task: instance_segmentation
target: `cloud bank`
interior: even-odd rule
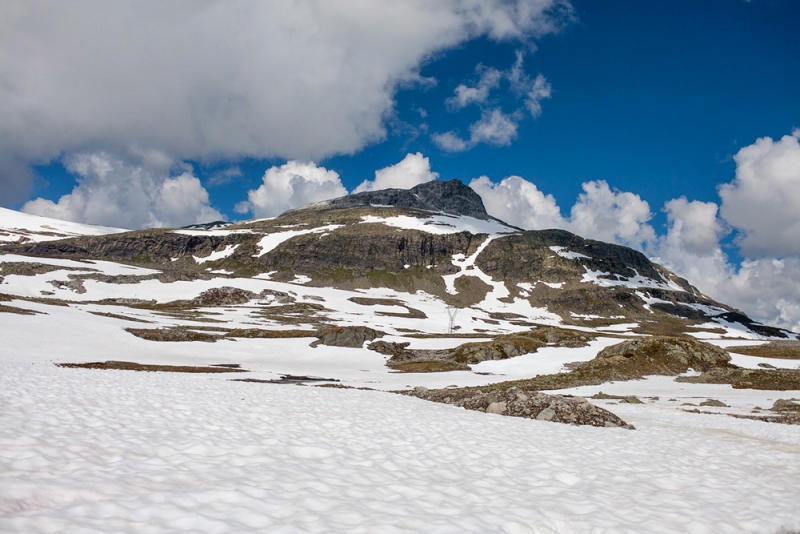
[[[66,154],[124,154],[133,147],[161,151],[175,161],[277,157],[305,161],[354,152],[386,136],[385,121],[394,106],[394,94],[398,85],[420,82],[420,66],[435,54],[481,36],[497,41],[517,40],[526,42],[558,31],[573,18],[568,0],[457,0],[397,2],[390,0],[232,2],[180,0],[119,3],[96,0],[54,2],[28,0],[0,4],[0,205],[23,199],[30,188],[30,164],[47,162]]]

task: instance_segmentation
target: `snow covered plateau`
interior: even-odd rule
[[[798,401],[800,391],[739,388],[728,384],[679,382],[670,375],[578,386],[549,392],[586,398],[632,425],[636,430],[575,425],[468,410],[395,393],[400,389],[480,386],[566,372],[623,340],[647,337],[647,322],[678,300],[690,311],[685,332],[724,349],[769,343],[774,332],[789,344],[798,336],[735,320],[732,314],[661,270],[624,277],[599,271],[589,250],[563,244],[543,246],[542,258],[573,278],[504,281],[491,274],[479,257],[519,230],[496,221],[443,213],[411,216],[373,205],[369,214],[304,222],[302,212],[291,221],[267,220],[212,229],[142,231],[163,240],[184,240],[157,260],[120,261],[105,240],[91,258],[74,251],[89,250],[95,241],[50,241],[68,236],[129,236],[118,231],[0,212],[0,288],[0,532],[41,533],[315,533],[319,532],[532,533],[800,533],[800,425],[766,422],[776,400]],[[386,284],[366,284],[360,274],[325,285],[318,270],[284,269],[286,247],[295,242],[307,248],[358,230],[369,236],[378,231],[476,239],[443,262],[415,265],[413,256],[398,258],[399,269]],[[383,334],[381,340],[432,353],[547,326],[591,337],[583,346],[542,345],[536,351],[439,372],[403,372],[387,364],[391,356],[363,346],[310,345],[319,326],[368,327]],[[635,310],[625,300],[613,301],[614,314],[583,308],[569,313],[536,301],[587,288],[635,298]],[[246,372],[146,372],[56,366],[108,361],[158,366],[193,366]],[[743,369],[799,370],[800,360],[731,353],[731,363]],[[413,270],[416,281],[436,272],[437,284],[403,286]],[[143,329],[184,336],[158,340]],[[470,292],[472,300],[457,305],[456,298]]]

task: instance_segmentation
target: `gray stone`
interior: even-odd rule
[[[536,417],[537,420],[549,421],[553,420],[556,414],[555,410],[549,407],[541,411]]]
[[[505,412],[507,408],[507,404],[504,402],[494,402],[488,405],[486,409],[486,413],[501,414]]]

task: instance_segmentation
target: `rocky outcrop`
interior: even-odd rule
[[[614,414],[589,402],[585,398],[545,394],[516,387],[501,389],[462,388],[432,389],[418,387],[410,391],[400,393],[431,401],[449,404],[476,411],[562,423],[603,427],[623,427],[632,429],[633,427]]]
[[[323,345],[341,347],[361,348],[366,341],[371,341],[384,335],[386,333],[363,326],[350,326],[346,327],[330,326],[318,329],[313,335],[319,339],[310,345],[315,347],[321,344]]]
[[[455,179],[448,181],[441,181],[435,180],[418,185],[411,189],[388,189],[358,193],[314,204],[309,207],[314,208],[346,208],[376,206],[387,206],[469,216],[485,220],[490,218],[486,211],[481,198],[475,191],[465,185],[460,181]]]

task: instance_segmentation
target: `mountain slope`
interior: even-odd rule
[[[62,239],[70,237],[88,235],[105,235],[123,232],[127,231],[122,229],[76,223],[32,215],[0,207],[0,244],[11,243],[18,243],[37,242]]]
[[[705,296],[687,282],[630,248],[585,239],[562,230],[523,231],[488,216],[474,191],[456,181],[424,183],[410,190],[391,190],[361,193],[296,209],[272,219],[243,222],[220,228],[155,229],[101,236],[85,236],[47,242],[7,245],[5,251],[31,256],[68,259],[124,262],[159,271],[160,281],[255,278],[311,287],[328,287],[349,290],[384,288],[410,295],[423,292],[445,304],[481,312],[482,330],[500,332],[541,323],[610,328],[656,334],[714,333],[731,328],[766,336],[787,337],[790,333],[753,322],[742,313]],[[75,280],[98,279],[94,274],[73,274]],[[128,284],[139,280],[129,276]]]

